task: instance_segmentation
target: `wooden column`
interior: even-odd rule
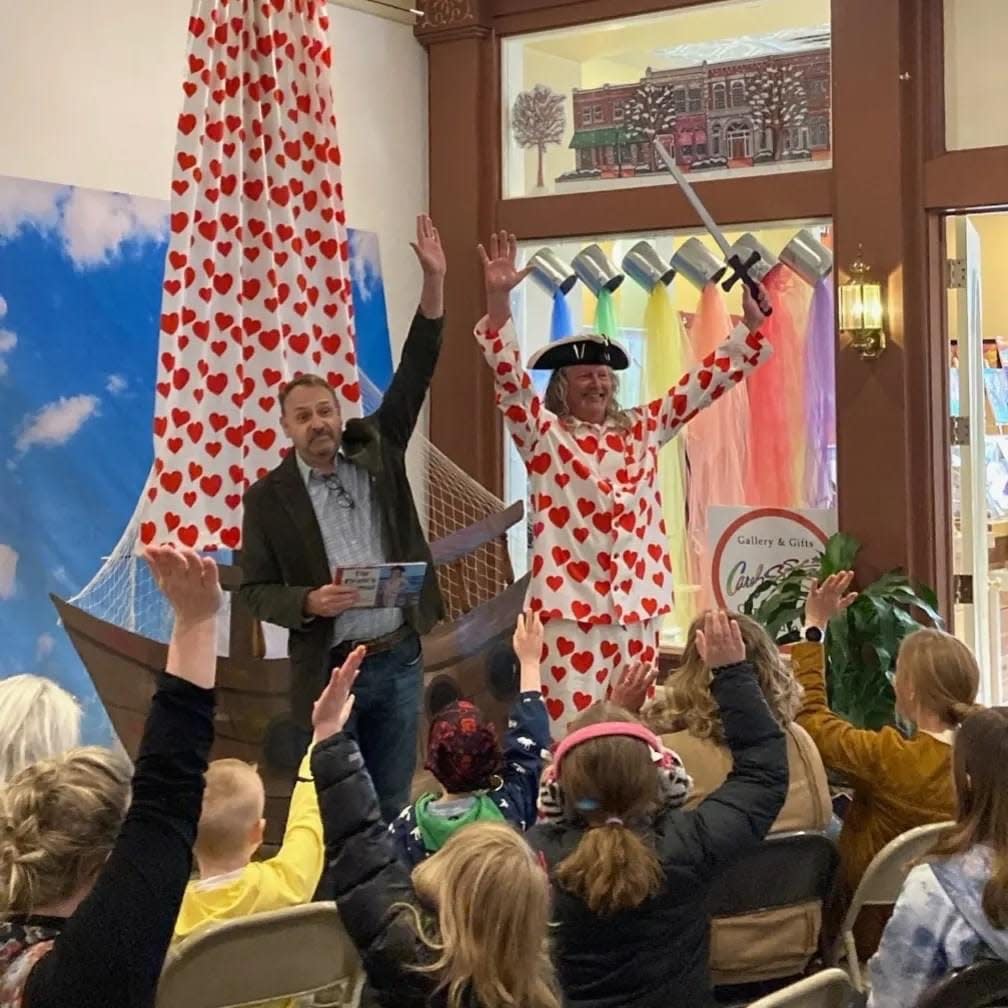
[[[909,568],[912,575],[933,586],[947,571],[938,503],[944,478],[940,458],[942,403],[933,401],[930,378],[940,360],[940,330],[929,327],[936,321],[929,305],[927,223],[923,210],[919,56],[915,27],[904,28],[903,21],[920,7],[918,0],[888,3],[871,0],[832,0],[835,256],[841,283],[861,244],[865,260],[882,282],[887,304],[888,348],[877,361],[864,361],[845,341],[839,346],[837,360],[838,471],[840,527],[865,544],[860,566],[863,581],[893,567]]]
[[[448,259],[445,344],[431,389],[430,440],[483,486],[500,496],[502,492],[503,456],[502,427],[495,407],[492,377],[472,336],[473,327],[483,313],[482,271],[476,253],[477,242],[485,241],[493,228],[496,204],[500,191],[500,140],[499,79],[496,46],[484,0],[429,0],[417,36],[428,49],[429,63],[430,212],[439,229]]]

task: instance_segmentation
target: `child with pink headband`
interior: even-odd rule
[[[660,740],[626,711],[609,703],[596,704],[579,717],[554,754],[552,798],[560,807],[527,835],[547,865],[554,891],[553,955],[567,1008],[707,1008],[714,1005],[708,969],[709,923],[704,904],[708,886],[718,870],[764,839],[785,800],[788,778],[785,737],[770,712],[746,656],[738,626],[722,613],[709,613],[696,643],[712,674],[711,691],[718,703],[734,765],[725,783],[691,811],[681,807],[686,785]]]

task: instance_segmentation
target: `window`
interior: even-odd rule
[[[722,151],[721,142],[722,127],[720,123],[716,123],[712,125],[711,134],[711,153],[715,156],[720,156]]]
[[[616,102],[613,106],[613,122],[622,122],[625,117],[625,108],[623,102]]]
[[[600,123],[604,121],[603,109],[602,105],[595,105],[593,108],[593,119],[594,123]]]
[[[809,99],[816,103],[821,103],[828,97],[829,83],[827,79],[821,78],[814,78],[804,82]]]
[[[584,107],[582,111],[582,125],[589,126],[593,123],[592,110],[590,107]]]
[[[690,85],[688,89],[687,100],[687,111],[693,113],[703,112],[703,91],[701,85]]]
[[[824,120],[817,120],[809,126],[810,144],[813,147],[824,148],[829,146],[830,140],[829,123]]]
[[[746,91],[745,82],[739,78],[730,82],[730,103],[731,107],[738,107],[746,104]]]
[[[694,146],[694,153],[697,158],[705,158],[707,155],[707,146],[705,142],[703,143],[698,142]]]
[[[687,99],[687,95],[685,86],[675,86],[673,93],[673,108],[676,113],[682,113],[686,111]]]
[[[716,82],[712,85],[712,105],[715,110],[722,110],[727,108],[727,85],[722,81]]]

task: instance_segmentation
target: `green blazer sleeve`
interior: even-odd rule
[[[262,488],[255,488],[246,494],[244,502],[241,557],[242,581],[238,594],[241,600],[259,620],[292,629],[302,629],[313,617],[306,617],[304,610],[306,595],[312,590],[311,586],[290,586],[284,583],[283,573],[267,534],[267,509]]]
[[[443,318],[431,321],[417,311],[404,345],[400,361],[391,382],[375,415],[381,435],[405,449],[414,429],[439,357],[442,343]]]

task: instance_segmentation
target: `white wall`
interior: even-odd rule
[[[168,199],[186,30],[192,0],[0,0],[0,174]],[[330,4],[337,109],[348,220],[354,226],[378,231],[381,247],[395,357],[418,298],[419,272],[408,243],[414,231],[414,218],[427,204],[427,101],[426,56],[409,26]]]

